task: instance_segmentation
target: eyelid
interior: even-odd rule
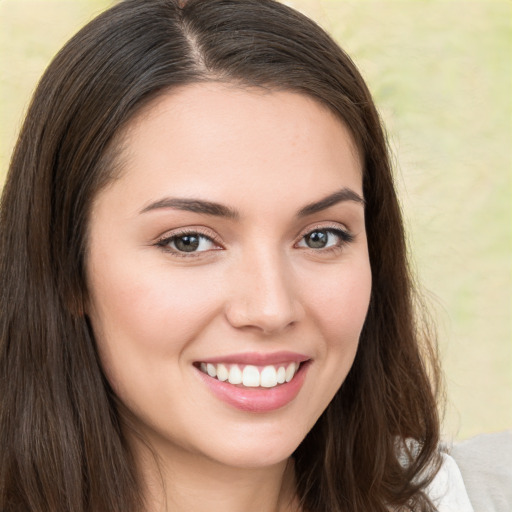
[[[345,226],[343,224],[331,222],[325,223],[319,223],[311,225],[301,231],[297,237],[295,244],[296,244],[306,236],[312,232],[319,230],[328,230],[343,233],[347,243],[353,241],[355,235]]]
[[[186,253],[170,249],[165,245],[174,239],[183,236],[196,234],[211,240],[212,243],[217,246],[216,250],[225,248],[218,235],[211,230],[203,226],[187,226],[168,231],[156,239],[154,245],[158,246],[167,252],[181,256],[192,257],[211,251],[203,251]]]
[[[314,226],[310,226],[304,231],[302,231],[300,236],[294,244],[293,248],[303,251],[307,254],[321,258],[330,257],[336,257],[344,253],[345,249],[353,243],[356,237],[345,226],[338,223],[331,224],[322,224]],[[335,237],[335,243],[321,247],[309,247],[305,239],[309,235],[317,231],[329,232],[331,236]]]
[[[188,226],[179,228],[166,232],[157,238],[154,244],[169,253],[183,257],[197,257],[205,254],[211,252],[211,250],[187,253],[171,249],[167,246],[173,239],[188,235],[198,235],[208,239],[217,247],[212,250],[226,249],[220,238],[215,232],[204,226]],[[338,248],[348,243],[352,242],[355,237],[344,225],[334,222],[323,223],[319,222],[309,226],[301,231],[294,242],[295,247],[305,236],[317,230],[325,230],[337,233],[341,238],[341,243],[337,246]],[[322,249],[310,249],[316,252],[327,251],[332,248],[328,248]]]

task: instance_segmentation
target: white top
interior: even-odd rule
[[[474,510],[468,496],[461,473],[454,459],[448,455],[442,452],[443,463],[438,473],[426,491],[431,500],[438,508],[438,512],[474,512]]]
[[[458,442],[451,447],[450,453],[457,463],[465,483],[467,491],[475,512],[512,512],[512,429],[505,431],[481,434],[469,439]]]

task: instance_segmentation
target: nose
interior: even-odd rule
[[[252,329],[267,335],[281,332],[300,321],[303,317],[304,311],[295,286],[295,282],[285,259],[276,254],[269,254],[270,251],[262,251],[241,262],[237,269],[231,273],[230,295],[227,302],[225,312],[228,322],[237,329]]]

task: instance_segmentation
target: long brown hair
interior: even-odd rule
[[[425,328],[415,320],[414,294],[407,263],[403,225],[394,187],[384,134],[370,93],[350,58],[312,20],[273,0],[125,0],[96,18],[73,37],[50,64],[35,93],[15,149],[2,197],[0,223],[1,322],[0,333],[0,510],[9,511],[91,512],[96,511],[136,512],[144,508],[131,454],[124,437],[116,398],[104,376],[96,352],[94,338],[82,308],[87,296],[84,261],[87,251],[87,228],[92,199],[116,174],[116,135],[143,106],[171,88],[191,83],[214,80],[303,93],[328,106],[350,129],[364,161],[363,187],[373,286],[370,306],[353,367],[335,398],[294,453],[298,496],[305,512],[412,510],[434,510],[423,490],[437,468],[438,421],[435,397],[438,381],[437,358]]]

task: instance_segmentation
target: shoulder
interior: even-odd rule
[[[452,457],[442,452],[443,464],[431,484],[427,487],[426,492],[432,501],[437,506],[439,512],[474,512],[473,508],[469,499],[460,470],[455,461]]]
[[[450,452],[459,467],[471,501],[476,511],[495,512],[510,512],[512,508],[512,430],[502,432],[483,434],[464,441],[455,443]]]

